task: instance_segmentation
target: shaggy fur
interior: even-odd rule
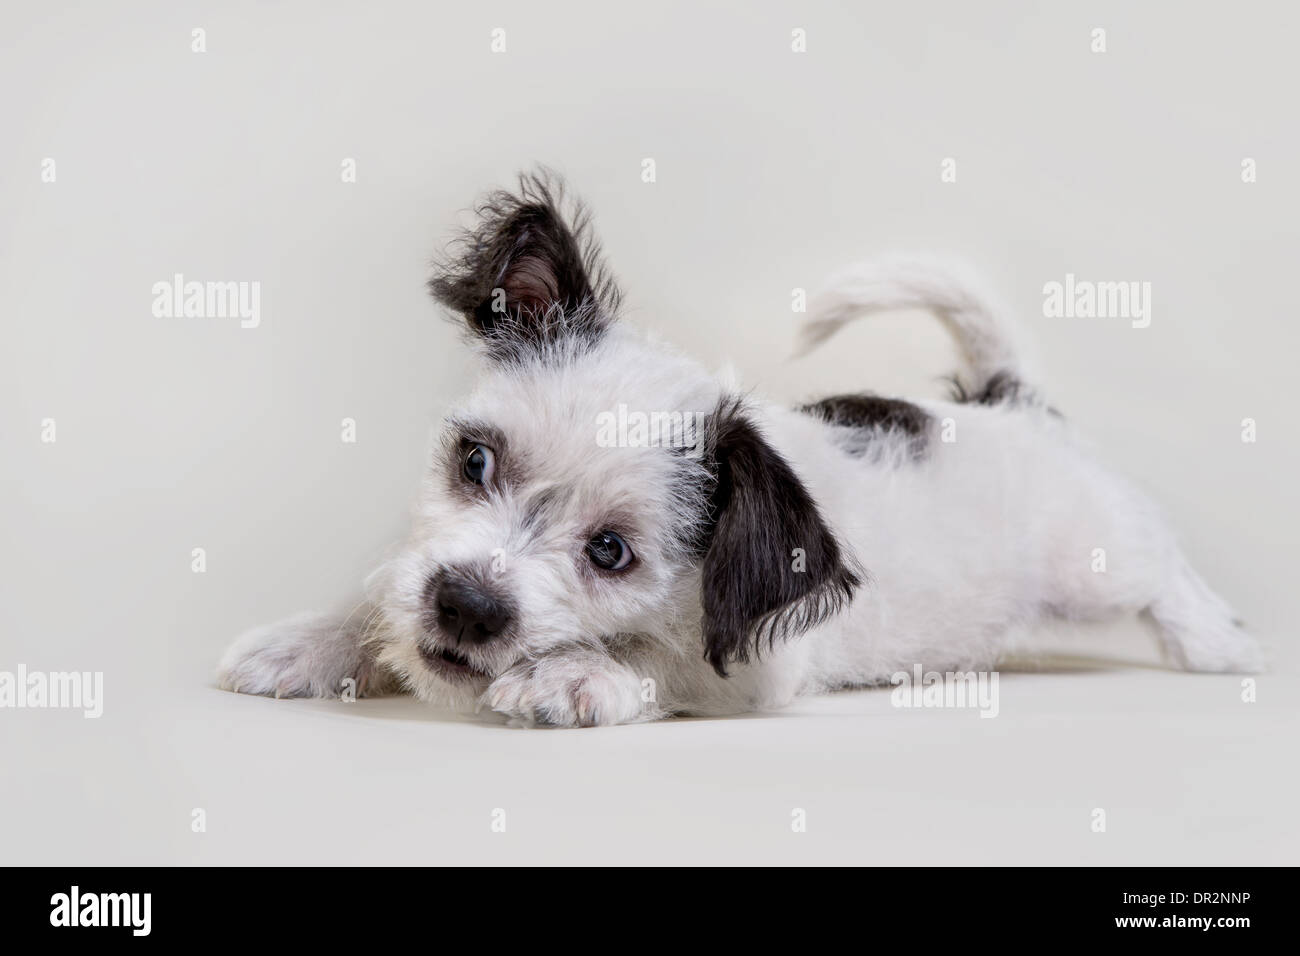
[[[515,193],[494,193],[430,286],[436,298],[456,313],[484,366],[479,386],[447,416],[405,546],[367,581],[367,598],[347,616],[306,616],[246,634],[224,655],[219,680],[226,689],[281,696],[337,696],[351,677],[362,694],[403,689],[439,705],[472,709],[484,704],[525,724],[590,725],[639,721],[675,714],[719,715],[781,706],[800,694],[887,682],[898,671],[993,669],[1014,631],[1048,617],[1097,619],[1140,610],[1150,617],[1175,664],[1193,671],[1253,671],[1261,665],[1258,647],[1186,561],[1152,503],[1083,452],[1065,421],[1047,408],[1002,315],[952,270],[912,259],[858,267],[841,275],[814,305],[804,340],[810,349],[859,316],[888,309],[929,309],[950,329],[966,360],[953,402],[843,396],[795,409],[740,397],[694,362],[618,323],[619,294],[590,235],[589,220],[546,176],[529,176]],[[617,408],[703,416],[707,433],[699,451],[633,434],[613,447],[597,439],[597,421]],[[625,568],[609,569],[611,540],[632,549]],[[464,621],[496,614],[491,632],[468,633]],[[1105,574],[1091,569],[1095,547],[1109,555]]]

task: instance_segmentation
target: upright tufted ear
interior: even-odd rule
[[[598,339],[615,316],[621,296],[601,263],[598,246],[590,235],[590,217],[582,205],[574,202],[566,215],[562,184],[546,172],[521,176],[517,192],[493,192],[477,207],[478,225],[463,235],[428,286],[433,295],[441,303],[463,316],[472,332],[481,338],[494,358],[515,358],[568,338],[587,344]]]
[[[783,457],[767,441],[739,400],[724,400],[712,418],[710,455],[716,481],[713,499],[714,523],[702,565],[702,596],[705,657],[723,677],[729,662],[745,662],[779,640],[799,635],[846,606],[864,577],[823,519],[813,498]]]

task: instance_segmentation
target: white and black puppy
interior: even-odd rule
[[[251,632],[231,646],[220,667],[220,684],[235,691],[282,696],[337,696],[350,677],[361,694],[406,690],[430,702],[464,709],[485,705],[528,724],[599,726],[681,714],[723,715],[784,705],[800,694],[885,683],[898,671],[993,669],[1013,632],[1047,617],[1098,619],[1125,612],[1146,611],[1174,662],[1191,671],[1252,671],[1260,666],[1259,648],[1187,562],[1153,504],[1080,450],[1065,420],[1042,401],[1001,318],[949,272],[915,261],[851,269],[814,306],[805,341],[814,346],[856,316],[885,309],[930,309],[954,335],[967,362],[954,401],[904,401],[866,393],[838,396],[795,408],[745,398],[686,358],[618,323],[619,293],[600,261],[585,212],[567,203],[553,178],[529,175],[514,193],[494,193],[478,208],[479,222],[430,284],[435,299],[458,314],[484,364],[478,388],[447,416],[406,544],[368,580],[364,604],[345,614],[304,616]],[[1097,547],[1108,554],[1105,574],[1093,570]]]

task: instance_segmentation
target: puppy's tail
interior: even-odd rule
[[[879,312],[918,309],[928,310],[941,320],[958,345],[966,365],[965,374],[953,377],[957,400],[992,404],[1011,400],[1026,401],[1035,394],[1013,330],[980,292],[978,283],[961,267],[928,259],[910,258],[881,260],[854,266],[836,275],[811,302],[809,318],[801,330],[796,355],[806,355],[854,319]]]

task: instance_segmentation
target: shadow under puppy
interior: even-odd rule
[[[618,323],[620,293],[601,262],[586,213],[549,176],[525,176],[516,192],[494,192],[478,209],[478,221],[429,285],[436,299],[459,315],[484,368],[476,390],[448,414],[404,545],[367,581],[365,602],[347,615],[305,615],[245,634],[225,654],[218,679],[225,689],[280,696],[338,696],[349,678],[362,695],[404,690],[454,709],[488,706],[526,724],[595,725],[647,720],[675,714],[723,715],[784,705],[800,694],[888,682],[897,671],[993,669],[1013,632],[1048,616],[1087,620],[1144,610],[1179,667],[1209,671],[1257,670],[1260,650],[1186,561],[1152,503],[1079,450],[1065,421],[1038,398],[1004,321],[950,271],[917,260],[879,263],[846,271],[814,305],[804,341],[815,346],[858,315],[886,309],[929,308],[955,336],[967,363],[954,401],[904,401],[867,394],[843,395],[795,408],[743,398],[684,356]],[[1110,569],[1094,573],[1093,551],[1102,546]]]

